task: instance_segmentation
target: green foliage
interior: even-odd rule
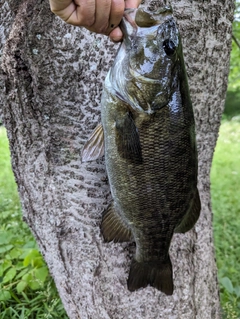
[[[36,243],[26,224],[22,222],[21,211],[16,186],[11,169],[7,137],[4,128],[0,126],[0,319],[15,319],[19,318],[24,319],[40,319],[44,318],[55,319],[68,318],[60,300],[53,281],[50,276],[46,265],[39,251]]]
[[[218,141],[214,156],[211,174],[211,186],[212,202],[214,217],[214,232],[220,288],[221,296],[221,300],[226,319],[240,318],[240,226],[238,219],[240,208],[240,199],[239,195],[240,183],[240,129],[240,118],[236,117],[231,121],[223,121],[221,127]]]
[[[240,89],[240,37],[240,1],[236,1],[235,19],[233,23],[233,33],[232,48],[230,64],[230,69],[229,80],[228,89],[231,91],[239,91]]]
[[[211,174],[212,190],[212,201],[214,216],[214,227],[215,243],[217,258],[217,262],[219,273],[219,279],[221,291],[221,301],[224,313],[224,319],[240,319],[240,262],[240,227],[238,222],[238,214],[240,210],[240,199],[238,195],[240,187],[240,169],[239,165],[240,155],[240,146],[239,142],[240,134],[240,36],[240,1],[236,2],[235,20],[233,24],[233,31],[234,39],[232,42],[232,48],[230,64],[229,85],[226,99],[222,125],[220,130],[220,134],[214,157]]]
[[[240,90],[236,91],[228,91],[227,93],[225,105],[224,114],[225,119],[229,119],[230,121],[234,116],[235,120],[240,114]],[[240,67],[239,69],[239,79],[240,77]]]
[[[34,291],[34,293],[30,293],[29,291],[24,292],[24,291],[20,294],[14,293],[14,290],[10,290],[11,299],[7,301],[0,301],[0,308],[1,309],[0,316],[1,319],[36,319],[54,319],[52,318],[68,319],[67,315],[66,315],[60,300],[56,293],[56,289],[54,286],[53,282],[50,278],[45,286],[44,284],[44,289]]]

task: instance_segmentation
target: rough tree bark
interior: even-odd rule
[[[24,218],[35,236],[55,282],[69,318],[117,319],[124,318],[204,319],[221,317],[213,242],[209,175],[213,153],[217,138],[227,85],[234,1],[218,0],[201,1],[191,0],[173,0],[172,4],[182,35],[185,58],[195,115],[199,158],[199,187],[202,204],[201,216],[195,228],[185,235],[174,235],[170,252],[173,265],[175,292],[170,297],[150,287],[131,293],[125,287],[134,244],[124,244],[104,243],[100,234],[99,226],[103,209],[107,207],[110,200],[110,194],[103,160],[81,164],[80,155],[82,147],[90,133],[100,120],[100,100],[102,84],[118,46],[109,42],[107,38],[67,25],[50,12],[48,2],[40,0],[24,0],[16,5],[16,0],[2,0],[0,4],[1,38],[3,49],[1,82],[4,90],[1,94],[3,116],[10,143],[13,170],[16,178],[23,209]],[[152,1],[153,6],[160,1]]]

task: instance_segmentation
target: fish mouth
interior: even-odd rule
[[[135,21],[138,27],[144,27],[142,28],[150,27],[162,24],[163,22],[171,16],[173,12],[171,6],[166,6],[162,7],[152,11],[142,8],[137,9],[135,16]]]
[[[155,26],[161,24],[172,16],[173,11],[171,6],[165,6],[163,7],[158,9],[154,11],[152,11],[142,8],[133,8],[135,9],[129,8],[125,9],[122,22],[120,26],[121,29],[128,29],[126,30],[122,30],[123,32],[125,31],[129,31],[127,26],[126,25],[126,24],[130,24],[133,29],[137,29],[139,27],[145,28]]]
[[[120,28],[123,33],[125,39],[129,36],[130,36],[136,33],[138,27],[135,21],[135,19],[136,13],[138,9],[134,8],[135,9],[125,9],[124,13],[123,18],[119,26],[120,26]]]

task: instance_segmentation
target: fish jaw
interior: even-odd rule
[[[178,75],[178,69],[176,68],[181,52],[181,47],[178,30],[175,22],[171,14],[171,10],[167,7],[163,12],[154,13],[150,11],[135,9],[130,9],[126,10],[124,17],[120,26],[124,35],[124,39],[113,65],[106,79],[105,83],[106,87],[125,102],[130,105],[133,110],[150,114],[167,105],[176,87],[176,83],[175,79]],[[147,16],[148,20],[145,26],[140,18],[141,15]]]

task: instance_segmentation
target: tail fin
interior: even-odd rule
[[[145,262],[140,263],[135,260],[133,260],[131,265],[130,270],[129,276],[127,284],[130,291],[134,291],[140,288],[145,288],[149,284],[159,290],[163,292],[167,295],[172,295],[173,291],[172,267],[171,262],[169,256],[165,263],[160,263],[162,264],[150,262],[149,263]]]

